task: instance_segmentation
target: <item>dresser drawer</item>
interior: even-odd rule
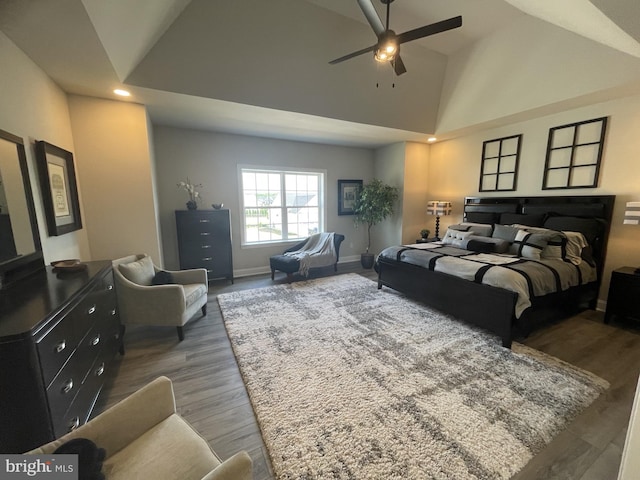
[[[73,401],[81,386],[86,373],[87,365],[82,363],[80,357],[74,354],[55,378],[48,388],[46,392],[50,413],[53,419],[60,418],[64,415]]]
[[[108,366],[115,353],[115,344],[112,339],[108,339],[107,343],[96,358],[91,367],[88,371],[83,384],[79,386],[79,390],[65,412],[59,416],[53,416],[53,426],[56,437],[63,435],[86,423],[90,415],[97,398],[101,390],[107,374]]]
[[[48,386],[64,364],[75,350],[78,340],[73,315],[67,314],[44,336],[37,343],[37,349],[41,367],[44,385]]]

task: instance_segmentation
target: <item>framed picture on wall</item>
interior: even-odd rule
[[[353,215],[356,200],[359,192],[363,185],[363,180],[338,180],[338,215]]]
[[[54,236],[62,235],[82,228],[77,186],[72,153],[61,148],[44,141],[37,141],[35,145],[37,165],[45,216],[49,235]]]

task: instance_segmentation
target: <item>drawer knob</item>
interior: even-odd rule
[[[63,339],[63,340],[54,347],[54,351],[57,353],[61,353],[66,347],[66,340]]]
[[[208,219],[200,219],[199,222],[202,223],[208,223],[211,221]]]
[[[201,260],[205,261],[209,261],[213,259],[212,257],[205,257]]]
[[[96,305],[93,305],[93,306],[89,308],[87,313],[90,315],[94,313],[96,310]]]
[[[97,334],[91,341],[91,345],[94,346],[98,345],[100,342],[101,337],[100,334]]]
[[[70,379],[66,381],[61,390],[62,393],[65,394],[69,393],[73,388],[74,383],[73,380],[74,379]]]
[[[206,249],[211,248],[211,245],[202,245],[201,248]]]
[[[80,426],[80,420],[77,416],[73,418],[69,424],[68,428],[68,432],[71,432]]]
[[[107,287],[107,289],[108,291],[113,290],[113,285],[109,284]]]
[[[111,317],[112,316],[115,316],[116,314],[116,309],[112,309],[110,312]]]
[[[105,365],[103,361],[95,371],[95,376],[99,377],[100,376],[104,373],[105,369]]]
[[[208,232],[201,232],[200,235],[203,236],[208,236],[211,234]]]

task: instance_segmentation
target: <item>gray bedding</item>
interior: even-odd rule
[[[431,270],[459,277],[467,280],[513,291],[518,294],[515,314],[518,319],[523,311],[531,305],[531,298],[566,290],[571,287],[585,284],[595,281],[597,277],[596,269],[584,261],[578,265],[559,259],[530,260],[506,254],[480,253],[437,243],[421,244],[389,247],[381,252],[380,256],[388,259],[411,264]]]

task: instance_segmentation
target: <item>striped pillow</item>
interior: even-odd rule
[[[533,233],[543,235],[547,237],[547,245],[541,253],[541,259],[565,259],[567,251],[567,236],[562,232],[546,228],[538,227],[531,227],[524,225],[513,225],[530,233]]]
[[[530,233],[524,230],[519,230],[516,235],[513,245],[516,254],[520,257],[536,260],[541,260],[541,253],[548,244],[548,238],[545,234]]]

